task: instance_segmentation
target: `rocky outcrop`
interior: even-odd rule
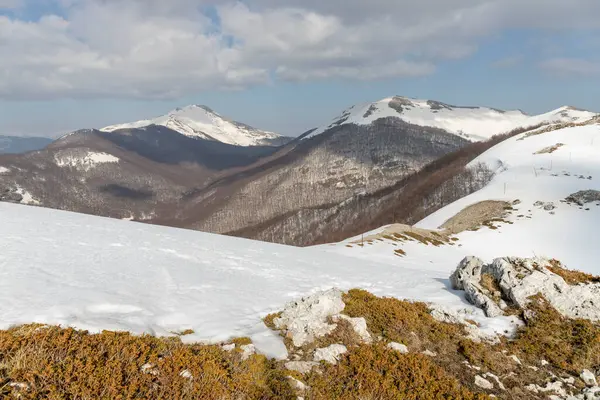
[[[275,327],[291,340],[293,345],[298,348],[313,342],[317,338],[331,334],[341,320],[347,322],[363,343],[371,343],[372,339],[367,327],[366,319],[362,318],[353,318],[340,314],[346,306],[342,300],[342,291],[334,288],[323,292],[319,292],[315,294],[287,304],[280,316],[273,320]]]
[[[345,305],[342,299],[342,292],[337,289],[331,289],[287,304],[280,316],[273,320],[275,327],[284,332],[286,337],[290,338],[295,347],[300,347],[332,332],[336,327],[336,325],[328,322],[331,317],[340,313],[344,309]]]
[[[596,190],[583,190],[570,195],[566,199],[567,202],[571,202],[582,206],[588,203],[595,202],[600,202],[600,191]]]
[[[541,295],[558,311],[565,316],[571,318],[582,318],[600,322],[600,283],[590,283],[568,284],[562,276],[551,271],[558,271],[563,268],[550,260],[539,258],[528,259],[509,257],[495,259],[490,265],[475,257],[464,258],[450,278],[453,289],[465,291],[467,300],[484,310],[487,316],[492,317],[502,315],[509,306],[526,310],[532,296]]]

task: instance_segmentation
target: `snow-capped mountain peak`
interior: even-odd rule
[[[187,136],[197,138],[222,142],[228,144],[243,146],[249,146],[268,145],[282,137],[278,134],[257,129],[242,123],[234,121],[219,114],[206,105],[190,105],[185,107],[175,109],[164,115],[151,119],[109,126],[100,130],[106,132],[111,132],[122,129],[142,128],[152,125],[161,125]]]
[[[507,132],[517,128],[537,125],[541,123],[580,122],[591,119],[597,114],[569,106],[565,106],[541,115],[529,115],[519,110],[506,111],[488,107],[470,106],[456,106],[433,100],[416,99],[400,96],[394,96],[371,103],[366,103],[353,106],[347,109],[330,123],[320,127],[307,137],[312,137],[342,124],[368,125],[381,118],[393,117],[401,119],[408,123],[421,126],[436,127],[461,136],[473,141],[485,140],[494,135]]]

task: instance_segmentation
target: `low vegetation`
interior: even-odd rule
[[[570,285],[574,285],[592,283],[600,283],[600,277],[597,277],[590,274],[575,270],[565,269],[559,261],[554,259],[550,261],[550,265],[546,266],[547,269],[556,274],[560,276]]]
[[[199,399],[295,399],[284,371],[272,361],[261,355],[254,355],[243,362],[240,351],[225,352],[220,346],[194,345],[185,345],[177,338],[157,338],[149,336],[135,336],[125,333],[106,332],[95,334],[69,329],[31,325],[0,332],[0,398],[11,396],[26,399]]]
[[[260,355],[253,355],[244,360],[240,346],[251,343],[247,337],[230,341],[236,348],[228,352],[218,345],[183,344],[179,337],[160,338],[111,332],[92,334],[82,331],[37,325],[22,326],[0,332],[0,396],[27,399],[167,399],[295,399],[300,396],[306,399],[488,399],[490,395],[505,399],[543,399],[554,392],[534,392],[532,388],[558,382],[571,392],[579,394],[585,386],[579,376],[582,370],[597,371],[600,367],[600,326],[587,320],[564,318],[540,296],[534,296],[527,311],[520,314],[524,322],[512,339],[503,339],[496,343],[478,342],[469,339],[467,325],[440,321],[434,318],[427,304],[376,296],[363,290],[353,289],[343,295],[345,316],[365,318],[373,343],[364,343],[345,319],[336,319],[337,328],[329,334],[305,345],[293,354],[309,361],[315,349],[343,343],[348,350],[335,365],[323,362],[305,374],[285,369],[285,362],[277,362]],[[407,345],[408,354],[388,348],[391,342]],[[265,318],[265,324],[274,330],[274,319],[280,314],[271,314]],[[483,278],[482,283],[490,292],[497,289],[491,280]],[[489,382],[491,387],[484,388],[475,383],[477,379]]]
[[[311,389],[306,399],[444,399],[489,399],[487,395],[474,393],[462,385],[428,357],[420,354],[408,354],[404,355],[397,352],[391,351],[381,344],[375,345],[363,345],[349,352],[338,365],[326,365],[321,373],[312,373],[307,382]]]

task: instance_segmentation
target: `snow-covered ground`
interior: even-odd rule
[[[98,165],[108,163],[117,163],[121,160],[119,158],[107,153],[97,152],[88,152],[82,155],[70,154],[63,155],[59,154],[55,157],[56,164],[61,167],[66,167],[81,168],[85,170],[88,170],[97,166]]]
[[[0,175],[9,173],[10,171],[10,169],[2,166],[0,166]]]
[[[218,141],[229,144],[243,146],[254,146],[264,144],[265,140],[280,138],[279,134],[263,131],[230,120],[222,116],[205,106],[192,105],[174,110],[165,115],[156,118],[129,123],[115,125],[103,128],[102,131],[109,132],[121,129],[142,128],[151,125],[159,125],[164,126],[180,133],[186,136]]]
[[[346,110],[329,124],[322,126],[310,134],[307,138],[317,135],[336,125],[353,123],[359,125],[368,125],[381,118],[390,117],[397,117],[409,123],[421,126],[436,127],[461,136],[473,141],[486,140],[496,134],[508,132],[516,128],[533,126],[543,123],[584,121],[591,118],[597,114],[588,111],[580,110],[569,107],[562,107],[544,114],[531,116],[517,110],[513,111],[505,111],[482,107],[467,107],[453,106],[438,102],[400,97],[391,97],[376,102],[356,105]]]
[[[395,262],[398,266],[421,263],[424,268],[447,269],[456,265],[464,256],[473,255],[489,261],[496,257],[513,256],[527,257],[542,256],[559,259],[569,267],[600,275],[600,248],[597,244],[597,234],[600,223],[600,202],[593,202],[581,207],[560,202],[568,196],[581,190],[600,190],[600,124],[586,126],[569,128],[527,137],[523,134],[503,142],[478,157],[472,164],[484,162],[497,173],[491,183],[481,190],[451,204],[418,223],[417,227],[435,230],[466,207],[486,200],[521,201],[506,220],[514,224],[498,223],[496,230],[483,227],[477,231],[466,231],[457,235],[458,240],[454,246],[426,246],[417,242],[402,243],[398,248],[389,240],[376,241],[361,248],[357,246],[345,247],[357,237],[339,244],[322,246],[330,251],[385,262]],[[552,153],[533,154],[559,143],[564,144]],[[539,201],[545,204],[552,203],[555,209],[546,211],[543,206],[533,206]],[[400,259],[393,251],[400,248],[408,254]],[[368,234],[381,232],[382,228]]]
[[[11,325],[35,322],[67,325],[94,331],[105,329],[164,335],[193,328],[195,334],[184,337],[189,341],[218,341],[241,336],[250,336],[259,350],[273,356],[285,356],[285,349],[280,338],[266,328],[260,319],[268,313],[281,310],[287,302],[318,290],[336,287],[347,290],[358,286],[380,295],[436,302],[457,310],[467,308],[486,331],[510,329],[509,319],[487,319],[480,310],[467,305],[460,293],[449,291],[449,275],[455,266],[452,262],[426,263],[425,258],[410,260],[371,260],[337,254],[322,248],[297,248],[197,232],[32,207],[0,203],[0,329]]]

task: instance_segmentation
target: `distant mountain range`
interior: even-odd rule
[[[15,154],[38,150],[42,149],[53,141],[52,139],[40,137],[29,137],[7,136],[0,136],[0,154]]]
[[[452,106],[436,101],[416,100],[400,96],[352,107],[331,122],[293,139],[257,129],[221,116],[206,106],[190,106],[172,111],[162,117],[94,130],[81,130],[64,136],[41,151],[22,155],[0,156],[0,200],[15,201],[74,211],[242,236],[290,244],[309,244],[328,236],[328,230],[335,226],[336,210],[359,196],[371,195],[395,186],[433,161],[502,132],[525,126],[586,121],[597,114],[568,107],[537,116],[528,116],[519,111],[502,111],[489,108]],[[309,226],[315,227],[309,238],[304,232]]]

